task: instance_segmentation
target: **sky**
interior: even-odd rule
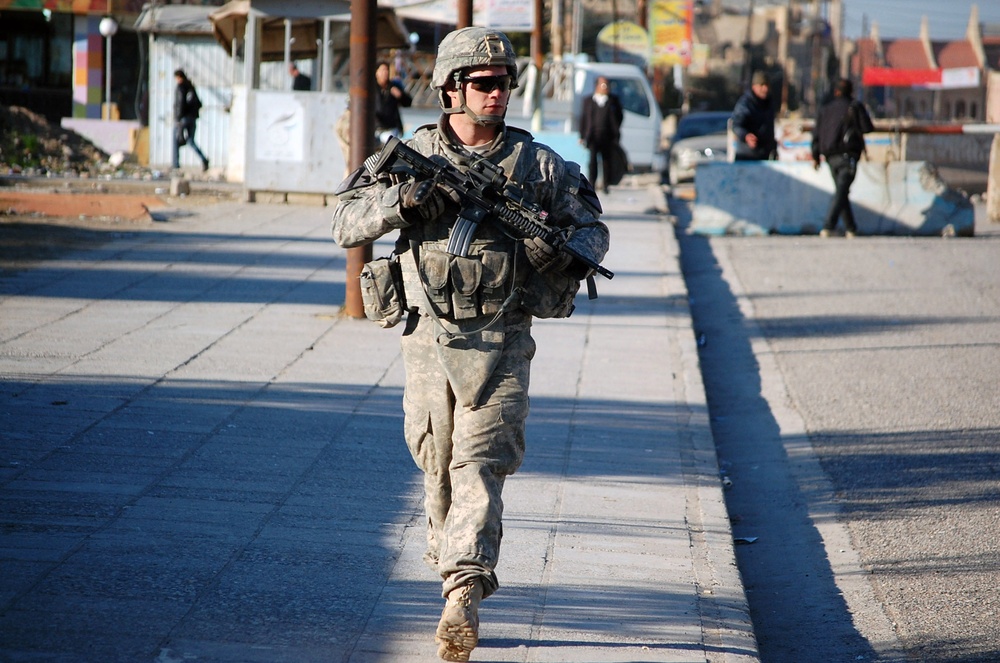
[[[863,36],[864,18],[867,14],[867,23],[869,30],[873,20],[877,22],[880,36],[884,39],[920,37],[921,16],[928,16],[930,39],[937,41],[960,39],[965,35],[972,4],[978,5],[980,23],[993,24],[1000,27],[1000,0],[842,0],[845,12],[844,35],[851,39]]]

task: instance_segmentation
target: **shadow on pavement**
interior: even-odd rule
[[[809,509],[829,510],[835,506],[811,504],[789,469],[789,461],[778,424],[762,394],[760,371],[742,313],[723,275],[708,238],[687,233],[690,207],[676,200],[671,203],[677,216],[682,268],[692,302],[691,310],[696,333],[701,339],[699,354],[714,439],[723,471],[731,477],[734,486],[725,494],[735,536],[755,543],[735,547],[762,660],[770,663],[833,660],[879,660],[875,650],[855,628],[848,607],[837,585],[820,535],[811,521]]]

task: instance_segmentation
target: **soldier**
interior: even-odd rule
[[[443,579],[442,595],[446,602],[435,634],[441,659],[466,662],[478,641],[478,603],[499,588],[495,570],[501,541],[502,487],[523,459],[529,366],[536,348],[530,332],[532,317],[561,317],[571,313],[573,298],[589,270],[572,257],[540,240],[516,240],[488,221],[479,224],[467,257],[447,253],[446,246],[460,209],[454,192],[392,174],[373,178],[363,167],[348,177],[338,190],[339,202],[333,214],[333,237],[342,247],[357,247],[398,229],[395,253],[399,255],[408,314],[401,342],[407,377],[403,401],[405,441],[424,478],[428,546],[424,559]],[[599,262],[609,247],[608,228],[598,219],[602,210],[595,191],[576,164],[568,162],[523,131],[504,125],[510,89],[518,85],[515,50],[503,32],[474,26],[452,32],[441,41],[431,80],[443,112],[436,125],[421,126],[407,144],[432,159],[445,159],[464,172],[481,159],[497,165],[535,203],[549,213],[548,224],[559,229],[573,250]]]

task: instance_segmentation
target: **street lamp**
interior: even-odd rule
[[[105,17],[100,21],[99,28],[100,34],[105,37],[106,41],[105,105],[107,114],[104,119],[111,120],[111,64],[112,60],[111,55],[111,39],[118,31],[118,24],[113,17]]]

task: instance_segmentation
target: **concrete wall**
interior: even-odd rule
[[[105,120],[86,118],[62,118],[61,123],[62,128],[71,130],[85,138],[97,147],[109,155],[117,152],[134,153],[137,147],[134,142],[141,125],[138,121],[120,120]]]
[[[696,173],[697,198],[694,204],[691,230],[699,234],[714,235],[814,234],[821,229],[834,189],[831,174],[825,162],[817,172],[808,162],[740,162],[711,164],[699,168]],[[852,205],[860,234],[874,235],[949,235],[972,236],[974,227],[973,206],[964,196],[946,187],[933,168],[924,162],[894,162],[886,164],[865,161],[859,164],[858,174],[851,191]]]
[[[232,138],[244,144],[244,182],[247,190],[255,192],[270,192],[331,194],[344,179],[345,159],[336,137],[335,124],[348,105],[347,95],[339,93],[268,91],[250,90],[247,97],[244,135]],[[226,175],[236,176],[236,168],[230,168]]]

